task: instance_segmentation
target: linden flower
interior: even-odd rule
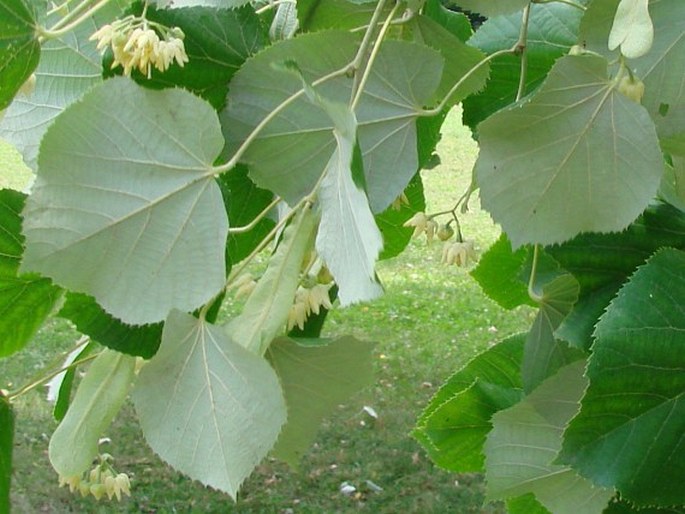
[[[245,273],[240,275],[231,286],[231,289],[235,289],[234,298],[238,299],[242,297],[248,297],[256,287],[257,283],[254,279],[250,273]]]
[[[438,223],[432,219],[428,219],[426,223],[425,231],[427,239],[427,243],[430,244],[433,240],[436,233],[438,229]]]
[[[299,287],[295,295],[295,299],[288,313],[287,326],[288,332],[296,326],[302,330],[308,317],[313,313],[318,315],[322,307],[330,310],[333,306],[330,300],[329,293],[332,284],[322,284],[318,283],[310,288]]]
[[[460,267],[467,266],[471,262],[476,262],[478,257],[474,245],[474,241],[468,240],[469,241],[455,242],[448,242],[444,244],[442,254],[441,263],[449,265],[456,265]]]
[[[130,497],[130,481],[128,476],[124,473],[116,473],[111,464],[112,457],[108,454],[102,454],[99,458],[100,462],[94,466],[91,470],[85,472],[81,475],[76,475],[68,477],[59,476],[59,482],[60,486],[68,485],[70,492],[74,493],[77,491],[84,497],[91,495],[97,500],[102,499],[105,495],[110,500],[116,496],[117,500],[121,501],[122,493]]]
[[[428,218],[424,212],[418,211],[420,212],[415,213],[413,217],[406,221],[403,225],[405,227],[414,227],[414,231],[411,238],[415,238],[422,234],[426,229],[428,222]]]
[[[170,28],[142,19],[132,17],[120,20],[110,25],[105,25],[99,29],[91,36],[89,40],[98,40],[97,49],[103,52],[110,46],[114,57],[111,68],[122,66],[124,75],[130,75],[134,69],[138,69],[141,73],[150,78],[153,67],[163,73],[175,62],[182,67],[189,61],[183,41],[185,36],[182,30],[177,27]],[[150,28],[150,24],[154,25],[157,29]]]

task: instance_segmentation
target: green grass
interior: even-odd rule
[[[332,312],[323,335],[351,334],[375,342],[376,384],[341,406],[323,423],[315,443],[297,471],[268,458],[247,481],[235,506],[226,495],[207,489],[168,468],[146,447],[131,407],[126,406],[107,435],[113,440],[106,450],[116,456],[115,466],[132,476],[134,496],[119,503],[95,502],[92,498],[82,499],[59,487],[47,459],[48,438],[55,427],[42,389],[24,396],[17,403],[17,427],[13,500],[15,512],[169,512],[306,513],[360,512],[379,513],[503,513],[501,504],[483,506],[483,479],[478,474],[456,475],[435,468],[409,434],[417,415],[440,384],[478,352],[506,336],[524,329],[531,321],[530,311],[504,312],[484,296],[464,269],[440,266],[440,242],[428,246],[423,239],[413,241],[402,257],[379,264],[378,272],[386,288],[386,296],[375,302]],[[477,148],[459,122],[458,113],[452,113],[446,125],[445,134],[439,148],[442,164],[424,174],[429,213],[451,207],[467,186]],[[0,387],[10,381],[19,384],[59,352],[69,347],[78,336],[66,323],[57,319],[46,326],[24,351],[0,363]],[[462,222],[466,237],[475,239],[484,250],[499,234],[485,213],[479,211],[476,198]],[[344,480],[357,487],[360,494],[345,497],[338,490]],[[380,417],[374,421],[362,411],[364,404],[373,407]],[[384,490],[375,493],[366,483],[368,479]]]

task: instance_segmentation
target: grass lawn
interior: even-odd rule
[[[456,475],[439,470],[427,459],[419,445],[408,435],[420,410],[442,382],[478,352],[503,337],[526,329],[531,320],[531,311],[504,312],[482,294],[477,285],[462,268],[440,266],[440,242],[427,246],[424,239],[415,240],[401,257],[380,263],[378,272],[386,288],[386,296],[375,302],[332,312],[323,335],[351,334],[377,343],[375,349],[376,383],[328,417],[309,453],[296,471],[268,458],[246,482],[237,504],[221,493],[211,491],[171,470],[146,447],[131,406],[126,406],[107,435],[113,442],[103,449],[114,455],[116,467],[132,476],[133,496],[119,503],[97,502],[91,497],[82,499],[59,487],[47,459],[48,439],[55,427],[43,389],[26,395],[18,400],[13,489],[14,512],[22,513],[102,512],[331,513],[337,512],[400,513],[504,513],[501,504],[483,505],[483,479],[478,474]],[[442,164],[423,173],[429,212],[450,208],[467,186],[477,149],[460,123],[457,111],[448,118],[439,151]],[[78,336],[65,321],[57,320],[45,327],[24,351],[0,363],[0,388],[22,383],[57,353],[69,347]],[[483,250],[499,235],[486,214],[479,211],[476,197],[462,223],[466,237],[475,239]],[[344,481],[356,487],[358,493],[347,496],[338,491]],[[374,421],[361,408],[370,405],[379,415]]]

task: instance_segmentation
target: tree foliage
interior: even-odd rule
[[[510,512],[672,512],[685,506],[685,210],[685,74],[683,70],[685,3],[679,0],[455,0],[446,4],[490,17],[473,34],[466,17],[433,0],[252,2],[225,0],[131,2],[124,0],[74,0],[51,10],[31,0],[0,0],[0,135],[14,144],[37,176],[29,192],[0,191],[0,356],[20,351],[52,312],[71,320],[86,337],[107,348],[77,347],[66,364],[55,415],[62,421],[51,440],[49,456],[63,483],[97,498],[129,493],[129,479],[97,451],[97,442],[130,390],[147,442],[164,460],[193,478],[236,497],[241,483],[269,452],[295,466],[330,408],[371,381],[371,345],[348,336],[333,340],[319,337],[329,309],[375,298],[382,293],[374,262],[401,253],[412,234],[444,241],[443,261],[464,265],[475,259],[472,245],[460,228],[459,214],[474,191],[503,232],[472,273],[487,295],[509,310],[525,303],[540,309],[528,333],[508,337],[453,374],[420,415],[413,434],[439,466],[456,472],[485,472],[488,498],[506,500]],[[471,186],[448,213],[426,213],[419,170],[429,164],[447,111],[460,101],[480,150]],[[11,402],[23,389],[0,393],[0,508],[9,503],[14,415]],[[244,309],[230,319],[218,315],[227,293],[248,294]],[[86,375],[70,403],[74,369],[92,360]],[[271,248],[262,276],[250,276],[250,263]]]

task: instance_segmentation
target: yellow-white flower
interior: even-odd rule
[[[420,212],[415,213],[413,217],[406,221],[403,225],[405,227],[414,227],[414,231],[411,238],[415,238],[421,235],[425,231],[428,222],[428,218],[424,212],[418,211]]]
[[[455,242],[446,242],[443,247],[441,263],[449,265],[456,265],[462,267],[466,266],[471,262],[476,262],[478,257],[475,248],[474,241],[468,240],[469,241]]]

